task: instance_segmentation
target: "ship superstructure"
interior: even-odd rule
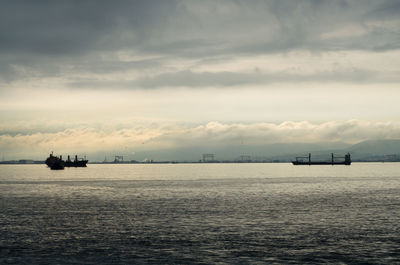
[[[65,162],[65,166],[68,167],[86,167],[88,160],[85,158],[78,159],[77,155],[75,155],[75,157],[73,161],[71,161],[69,154]]]
[[[53,170],[60,170],[64,169],[65,165],[64,160],[63,162],[61,154],[58,158],[58,156],[54,156],[52,152],[46,160],[45,162],[47,166],[51,168]]]

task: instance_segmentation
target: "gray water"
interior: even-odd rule
[[[289,264],[379,264],[400,263],[400,163],[355,163],[350,166],[293,166],[289,164],[189,164],[157,165],[90,165],[86,168],[68,168],[62,171],[51,171],[43,165],[0,165],[0,264],[195,264],[235,263],[248,264],[266,263]]]

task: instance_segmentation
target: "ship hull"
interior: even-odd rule
[[[64,165],[63,161],[58,161],[60,162],[57,162],[53,164],[50,166],[51,170],[62,170],[64,169]]]
[[[318,162],[308,162],[296,161],[292,161],[292,164],[295,165],[351,165],[351,162],[343,161],[345,162],[322,162],[324,161]]]
[[[89,160],[80,160],[78,161],[66,161],[65,163],[65,167],[87,167],[87,165],[86,165],[88,161]]]

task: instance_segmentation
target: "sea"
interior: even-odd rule
[[[354,163],[350,166],[337,165],[294,166],[288,163],[216,163],[214,164],[88,164],[88,168],[68,168],[64,170],[52,171],[44,165],[0,165],[0,264],[400,264],[400,163]]]

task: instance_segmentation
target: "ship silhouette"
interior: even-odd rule
[[[349,153],[347,153],[344,157],[340,157],[334,156],[333,152],[331,155],[331,161],[312,161],[311,158],[311,153],[309,153],[308,156],[302,157],[296,157],[296,161],[292,161],[293,165],[351,165],[351,158]],[[345,159],[339,161],[336,159]],[[305,161],[302,159],[306,159]]]
[[[52,152],[46,160],[45,162],[47,166],[54,170],[60,170],[65,168],[63,167],[86,167],[86,165],[88,161],[86,158],[78,159],[77,155],[75,155],[75,159],[73,161],[71,160],[69,154],[66,161],[62,160],[62,156],[54,156]]]

